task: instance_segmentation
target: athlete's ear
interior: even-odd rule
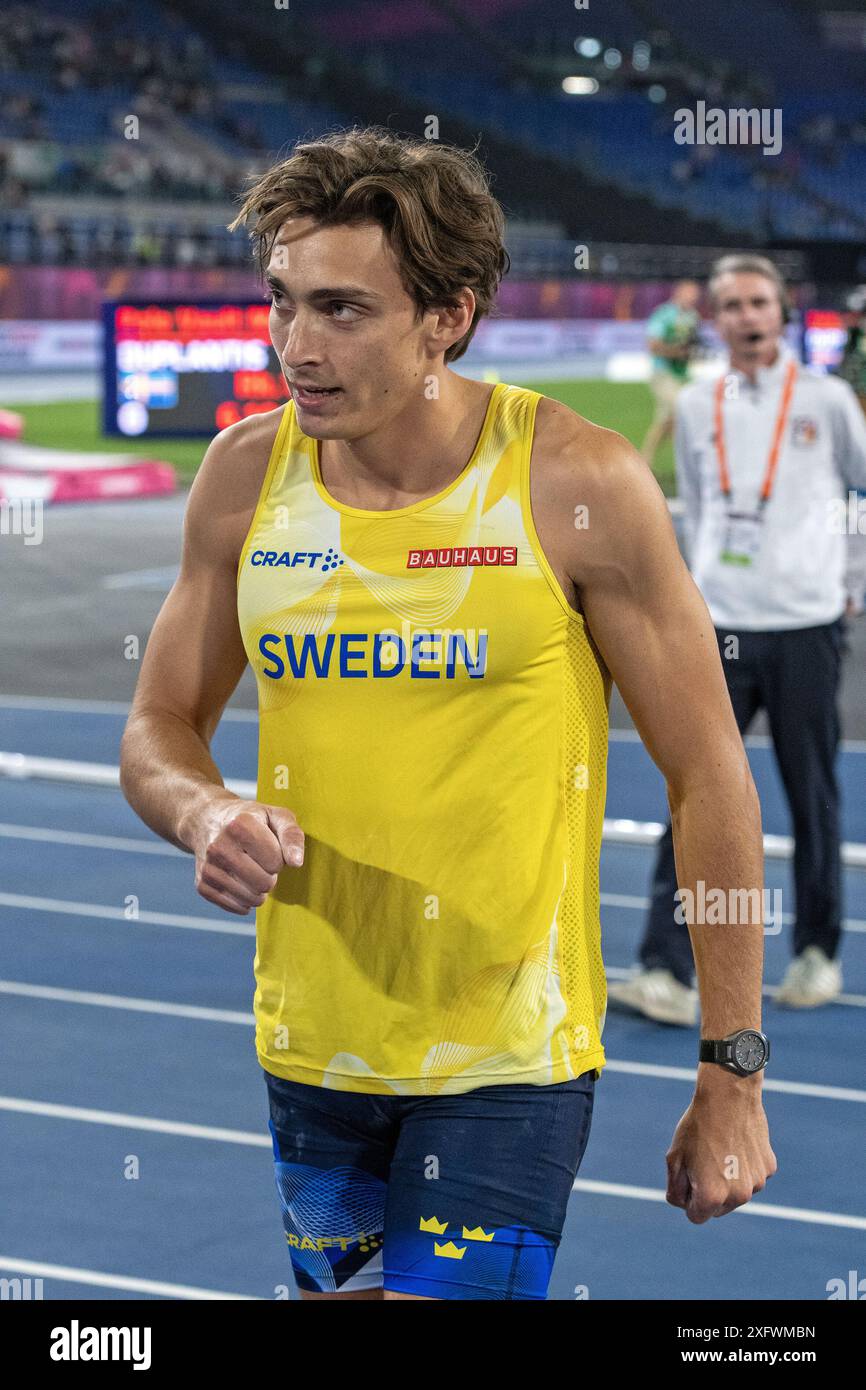
[[[435,305],[428,311],[427,318],[429,323],[428,340],[431,351],[435,354],[443,353],[466,334],[472,325],[476,304],[474,293],[469,287],[464,287],[455,295],[455,305]]]

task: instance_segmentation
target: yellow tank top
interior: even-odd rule
[[[609,678],[603,676],[581,617],[571,609],[542,550],[529,509],[529,464],[538,392],[497,383],[473,457],[456,480],[436,496],[390,511],[361,510],[333,500],[322,483],[318,442],[301,433],[291,401],[286,406],[238,568],[238,612],[245,649],[257,679],[260,715],[258,799],[292,809],[307,839],[303,868],[287,867],[257,915],[256,1052],[266,1071],[297,1082],[367,1093],[436,1094],[506,1083],[552,1084],[601,1068],[606,989],[600,944],[598,867],[606,784]]]

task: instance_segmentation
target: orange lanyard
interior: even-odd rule
[[[789,412],[797,370],[796,362],[791,361],[788,365],[785,377],[779,411],[775,426],[765,474],[758,503],[762,506],[768,502],[771,495],[785,428]],[[715,395],[714,426],[720,484],[724,497],[730,498],[732,489],[724,438],[723,413],[722,409],[726,376],[718,379]]]

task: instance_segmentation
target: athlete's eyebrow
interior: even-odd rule
[[[345,285],[341,286],[320,287],[310,292],[306,297],[312,302],[319,302],[332,299],[373,302],[380,301],[383,297],[372,291],[357,285]],[[283,290],[288,288],[278,276],[268,272],[265,277],[268,284],[276,289]]]

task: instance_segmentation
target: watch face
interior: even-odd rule
[[[760,1033],[751,1031],[745,1031],[737,1038],[733,1052],[733,1059],[741,1069],[750,1073],[760,1069],[765,1059],[766,1051],[766,1045],[764,1039]]]

